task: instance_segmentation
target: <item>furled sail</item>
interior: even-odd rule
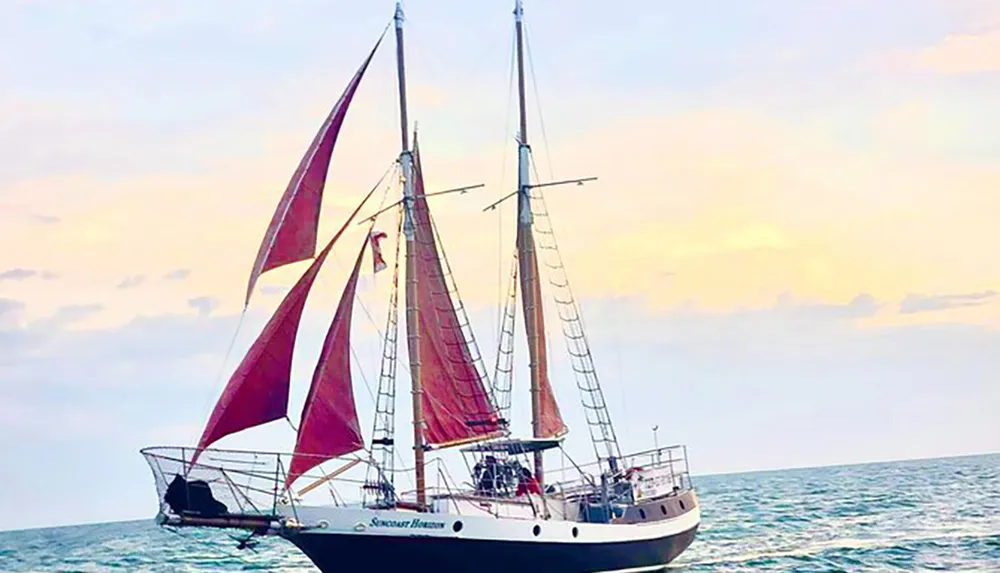
[[[518,225],[517,237],[519,274],[523,294],[522,302],[525,318],[525,325],[529,346],[529,352],[532,363],[536,370],[538,394],[535,415],[535,437],[553,438],[565,434],[568,430],[562,418],[549,381],[543,309],[536,250],[530,223]]]
[[[303,409],[294,452],[287,476],[286,487],[296,479],[322,462],[356,451],[364,447],[352,388],[350,354],[351,322],[361,264],[369,239],[366,237],[344,290],[332,322],[325,339],[322,350]]]
[[[228,382],[212,413],[199,442],[195,457],[204,449],[222,437],[285,417],[287,413],[291,365],[297,330],[308,294],[330,250],[374,192],[373,188],[317,257],[285,297]]]
[[[259,276],[269,270],[313,257],[316,249],[319,218],[322,196],[334,147],[350,104],[369,64],[381,41],[381,37],[355,74],[314,138],[293,175],[273,215],[258,252],[250,277],[245,302],[247,306]]]
[[[425,445],[446,446],[489,438],[500,434],[499,419],[496,408],[476,364],[463,330],[467,323],[460,321],[446,279],[424,190],[418,145],[414,141],[414,201],[413,210],[415,233],[413,247],[416,251],[415,277],[417,302],[419,309],[419,325],[407,325],[412,337],[414,328],[419,339],[419,356],[410,360],[420,360]]]

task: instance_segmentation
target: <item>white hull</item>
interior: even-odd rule
[[[536,571],[549,573],[635,572],[660,570],[691,544],[700,520],[700,513],[696,505],[680,516],[646,523],[620,523],[602,524],[555,520],[539,520],[344,508],[302,507],[294,511],[304,528],[283,531],[282,535],[295,544],[324,572],[349,571],[363,567],[389,570],[402,568],[436,572],[525,573]]]

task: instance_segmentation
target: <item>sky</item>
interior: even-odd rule
[[[614,4],[549,0],[526,2],[530,56],[529,133],[540,180],[596,176],[596,183],[544,191],[623,450],[650,448],[656,423],[660,442],[687,443],[694,473],[715,473],[1000,451],[1000,225],[1000,8],[994,0],[750,1],[620,0]],[[0,529],[150,517],[157,511],[152,479],[138,450],[147,445],[194,444],[228,375],[304,265],[266,273],[239,328],[245,282],[268,220],[299,159],[330,107],[392,16],[392,2],[125,0],[87,2],[10,0],[0,6],[0,367]],[[510,206],[485,214],[481,208],[511,191],[515,176],[510,65],[513,27],[510,1],[409,0],[406,5],[410,115],[418,126],[428,191],[484,182],[484,190],[440,198],[431,206],[486,361],[495,360],[498,307],[510,262],[515,221]],[[328,238],[395,158],[399,143],[392,41],[386,39],[359,91],[334,154],[319,233]],[[346,234],[308,303],[293,370],[291,416],[297,416],[320,345],[363,230]],[[364,428],[368,427],[389,278],[382,274],[362,281],[355,323],[356,394]],[[574,383],[550,312],[553,385],[571,432],[569,450],[581,460],[592,454]],[[274,423],[219,442],[219,446],[291,449],[294,433]],[[515,381],[515,424],[527,432],[527,366],[522,346]]]

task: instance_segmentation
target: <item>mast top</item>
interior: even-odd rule
[[[404,20],[404,14],[401,1],[397,1],[395,9],[394,20],[397,28],[401,27]]]
[[[518,82],[519,122],[519,130],[518,139],[523,153],[523,148],[527,147],[527,129],[526,106],[525,81],[524,72],[523,7],[522,0],[516,0],[514,13],[515,17],[517,66]],[[522,180],[522,187],[526,180]]]

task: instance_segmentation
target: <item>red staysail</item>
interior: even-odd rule
[[[414,142],[414,214],[416,261],[416,294],[419,307],[419,324],[417,330],[419,341],[424,422],[424,442],[429,445],[445,446],[488,438],[499,434],[498,415],[471,353],[448,288],[424,191],[423,180],[418,147]],[[413,325],[407,325],[412,334]]]
[[[351,275],[345,287],[333,320],[326,336],[322,350],[303,409],[295,450],[288,472],[286,487],[299,477],[324,461],[364,448],[352,387],[350,355],[350,339],[353,308],[361,264],[368,241],[367,237],[359,253]]]
[[[287,413],[291,364],[298,327],[308,294],[330,250],[374,192],[373,188],[285,297],[230,379],[215,407],[200,439],[193,463],[204,449],[222,437],[285,417]]]
[[[517,240],[519,255],[519,274],[523,295],[522,299],[527,337],[531,346],[531,341],[535,341],[534,348],[529,348],[537,370],[538,388],[537,437],[550,438],[564,435],[568,430],[562,418],[549,381],[543,309],[536,250],[533,236],[530,225],[518,225]]]
[[[309,259],[315,255],[321,201],[329,166],[336,141],[351,102],[366,70],[380,43],[381,37],[356,73],[326,119],[300,162],[279,203],[260,246],[250,277],[245,302],[247,306],[260,275],[269,270],[288,264]]]

